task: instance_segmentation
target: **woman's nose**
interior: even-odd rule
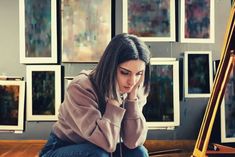
[[[130,76],[130,78],[128,80],[128,84],[132,86],[133,85],[134,85],[136,81],[136,77],[134,76]]]

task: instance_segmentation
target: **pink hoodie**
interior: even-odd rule
[[[82,71],[69,85],[66,92],[64,101],[61,105],[59,111],[58,121],[54,125],[52,131],[61,139],[67,141],[71,141],[76,143],[80,143],[84,141],[89,141],[102,148],[108,152],[113,152],[116,150],[116,146],[119,141],[120,133],[121,131],[121,137],[124,143],[128,148],[132,149],[143,144],[145,142],[147,133],[147,128],[146,121],[142,113],[142,109],[146,101],[146,96],[138,96],[139,98],[143,98],[135,101],[130,101],[126,100],[123,108],[107,103],[105,112],[103,116],[101,114],[98,108],[98,99],[94,89],[90,80],[88,77],[89,71]]]

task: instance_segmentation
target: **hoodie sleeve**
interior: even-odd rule
[[[74,132],[86,140],[102,148],[108,152],[112,152],[116,149],[116,145],[119,139],[119,135],[121,126],[121,123],[125,113],[125,109],[116,106],[112,104],[106,103],[106,110],[103,117],[98,109],[98,105],[96,95],[93,88],[85,88],[86,85],[82,85],[78,83],[71,83],[67,90],[64,101],[60,110],[60,117],[63,117],[63,119],[66,119],[66,124]]]
[[[147,135],[148,128],[146,122],[146,120],[142,112],[143,107],[146,103],[146,97],[148,96],[141,95],[143,96],[138,96],[138,99],[136,100],[131,100],[133,101],[127,100],[125,102],[125,107],[126,111],[123,122],[122,131],[122,138],[124,143],[128,148],[133,149],[137,147],[138,146],[143,145],[146,139]]]

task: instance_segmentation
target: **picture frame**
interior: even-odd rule
[[[224,97],[221,103],[220,113],[221,127],[221,142],[224,143],[230,143],[235,142],[235,91],[234,93],[235,85],[235,71],[234,67],[233,67],[225,90]]]
[[[149,129],[150,129],[173,128],[180,125],[180,117],[179,94],[179,61],[174,58],[151,58],[151,81],[150,92],[145,105],[143,109],[143,113],[146,119]]]
[[[57,120],[58,112],[59,107],[61,103],[61,66],[59,65],[28,65],[26,68],[27,88],[27,120],[30,121],[53,121]]]
[[[105,49],[115,33],[115,0],[91,0],[89,3],[85,0],[76,1],[66,0],[62,0],[61,3],[62,36],[62,62],[86,62],[90,63],[94,62],[98,62],[102,55]]]
[[[212,56],[211,51],[185,51],[184,54],[184,95],[186,98],[209,97],[210,97],[210,93],[212,89],[213,79],[212,59]]]
[[[214,43],[215,41],[215,15],[214,0],[200,0],[202,1],[193,0],[187,1],[189,0],[181,0],[180,3],[180,30],[179,32],[180,42],[185,43]]]
[[[44,0],[43,2],[36,0],[20,0],[19,3],[19,34],[20,40],[19,38],[20,52],[20,63],[29,64],[36,64],[40,63],[44,64],[57,63],[58,59],[57,56],[57,7],[56,0]]]
[[[151,1],[139,0],[123,0],[123,18],[122,24],[123,22],[122,30],[124,33],[128,33],[137,35],[138,37],[144,41],[155,42],[173,42],[176,40],[175,25],[175,1],[169,0],[155,0]]]
[[[24,110],[25,104],[24,106],[25,98],[25,81],[21,80],[0,80],[0,100],[1,104],[0,111],[0,130],[3,131],[23,131],[24,129]]]

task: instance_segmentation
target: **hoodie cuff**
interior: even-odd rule
[[[135,119],[140,117],[140,110],[138,104],[138,100],[132,101],[134,100],[126,100],[125,107],[126,111],[125,118],[128,119]]]
[[[103,117],[104,118],[108,119],[111,123],[119,127],[121,126],[121,123],[123,118],[126,111],[126,110],[120,107],[116,106],[112,104],[107,103],[106,105],[106,109],[104,114]]]

